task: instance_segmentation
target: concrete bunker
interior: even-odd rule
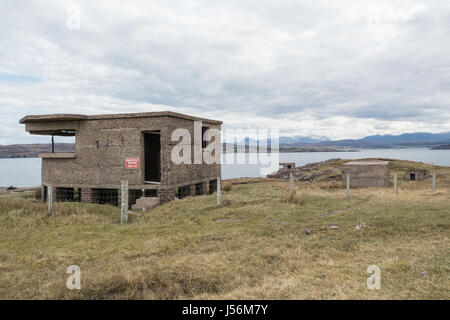
[[[430,173],[426,170],[410,170],[406,172],[405,176],[405,180],[410,181],[419,181],[424,180],[431,177]]]
[[[141,113],[93,115],[54,114],[50,115],[29,115],[20,120],[30,134],[51,135],[53,144],[55,136],[75,136],[75,152],[56,153],[53,147],[51,153],[41,154],[42,162],[42,200],[47,201],[48,187],[53,187],[54,201],[69,201],[90,202],[119,205],[121,197],[120,182],[127,179],[129,187],[129,208],[138,203],[166,203],[178,197],[192,196],[214,192],[216,179],[221,177],[221,163],[208,164],[203,161],[199,163],[174,163],[171,158],[172,149],[181,141],[172,141],[172,133],[177,129],[183,129],[191,135],[190,148],[193,152],[204,149],[211,144],[216,144],[215,152],[221,153],[220,135],[221,121],[207,119],[171,112],[149,112]],[[208,129],[214,129],[217,133],[208,143],[203,137]],[[200,141],[194,138],[198,131],[202,134]],[[139,200],[143,198],[151,198],[149,200]]]
[[[295,163],[280,163],[280,165],[282,168],[283,169],[289,169],[287,170],[295,169]]]
[[[347,175],[348,173],[350,176],[350,187],[388,187],[390,183],[390,161],[369,160],[371,161],[351,161],[343,164],[341,168],[342,172],[342,180],[345,184]]]

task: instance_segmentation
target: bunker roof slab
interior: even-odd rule
[[[117,119],[137,118],[158,117],[162,117],[164,116],[177,118],[195,121],[202,121],[207,123],[218,124],[222,124],[222,121],[213,120],[204,118],[196,117],[179,113],[168,111],[163,111],[161,112],[153,112],[135,113],[113,114],[92,115],[70,114],[59,114],[37,115],[30,115],[26,116],[20,120],[21,125],[22,124],[44,122],[72,121],[81,121],[98,120]]]

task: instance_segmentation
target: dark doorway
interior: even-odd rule
[[[217,180],[210,180],[209,183],[209,194],[212,194],[217,191]]]
[[[144,133],[145,163],[145,182],[161,182],[160,152],[160,132],[150,132],[148,133]]]
[[[411,181],[415,181],[416,180],[415,177],[416,179],[415,173],[410,173],[410,179]]]

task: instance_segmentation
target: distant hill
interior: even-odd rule
[[[447,145],[441,145],[431,148],[431,150],[450,150],[450,144],[445,144]]]
[[[282,136],[279,140],[279,144],[282,145],[303,144],[309,144],[322,142],[331,141],[329,138],[322,136],[308,136],[310,137],[304,136],[296,136],[290,137],[286,136]]]
[[[382,148],[405,147],[432,147],[444,144],[450,143],[450,131],[445,133],[440,133],[436,134],[430,133],[409,133],[398,135],[376,135],[365,137],[361,139],[351,140],[343,140],[331,141],[316,143],[315,146],[337,147],[370,148]]]
[[[382,148],[405,147],[433,147],[444,144],[450,143],[450,132],[440,133],[426,133],[421,132],[417,133],[407,133],[399,135],[374,135],[365,137],[360,139],[330,140],[329,138],[321,136],[312,136],[308,137],[302,136],[292,136],[294,137],[283,136],[279,138],[279,145],[297,148],[299,147],[332,148]],[[246,139],[239,142],[238,144],[242,145],[251,141],[256,146],[256,140]],[[268,145],[272,144],[269,141]],[[265,144],[265,142],[260,143]]]
[[[379,143],[405,143],[432,142],[450,140],[450,131],[445,133],[440,133],[436,134],[430,133],[407,133],[399,135],[376,135],[368,136],[362,139],[362,140],[370,142]]]
[[[322,142],[328,141],[332,141],[328,138],[323,136],[282,136],[280,137],[279,138],[279,145],[281,146],[294,145],[305,145]],[[238,142],[238,145],[252,144],[254,145],[258,144],[258,141],[253,139],[247,138]],[[268,144],[264,141],[260,140],[260,143],[264,144]],[[271,143],[271,139],[269,139],[269,146]]]
[[[43,153],[47,153],[51,152],[51,144],[18,144],[14,145],[0,145],[0,158],[33,158],[38,157],[39,154]],[[55,143],[55,152],[73,152],[75,148],[74,144],[68,143]]]

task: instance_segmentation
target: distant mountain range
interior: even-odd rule
[[[326,142],[331,141],[329,138],[322,136],[311,136],[307,137],[303,136],[294,136],[292,137],[284,136],[279,138],[279,144],[282,145],[303,144],[310,144],[322,142]]]
[[[433,147],[438,145],[450,143],[450,131],[445,133],[439,133],[435,134],[431,133],[407,133],[399,135],[374,135],[365,137],[361,139],[351,140],[345,140],[329,141],[316,143],[316,145],[323,146],[355,147],[358,148],[382,148],[405,147]]]
[[[435,134],[431,133],[407,133],[399,135],[374,135],[363,138],[362,140],[377,143],[409,143],[426,142],[430,142],[443,141],[450,140],[450,131],[445,133],[439,133]]]
[[[349,148],[383,148],[406,147],[433,147],[450,143],[450,132],[445,133],[407,133],[399,135],[372,135],[359,139],[331,140],[327,137],[319,136],[303,137],[305,136],[295,136],[291,137],[287,136],[283,136],[279,138],[279,146],[298,147],[312,147],[321,148],[326,147]],[[237,144],[244,144],[249,142],[249,139],[246,139]],[[256,144],[256,140],[250,140],[255,144]],[[271,144],[269,140],[269,145]]]

